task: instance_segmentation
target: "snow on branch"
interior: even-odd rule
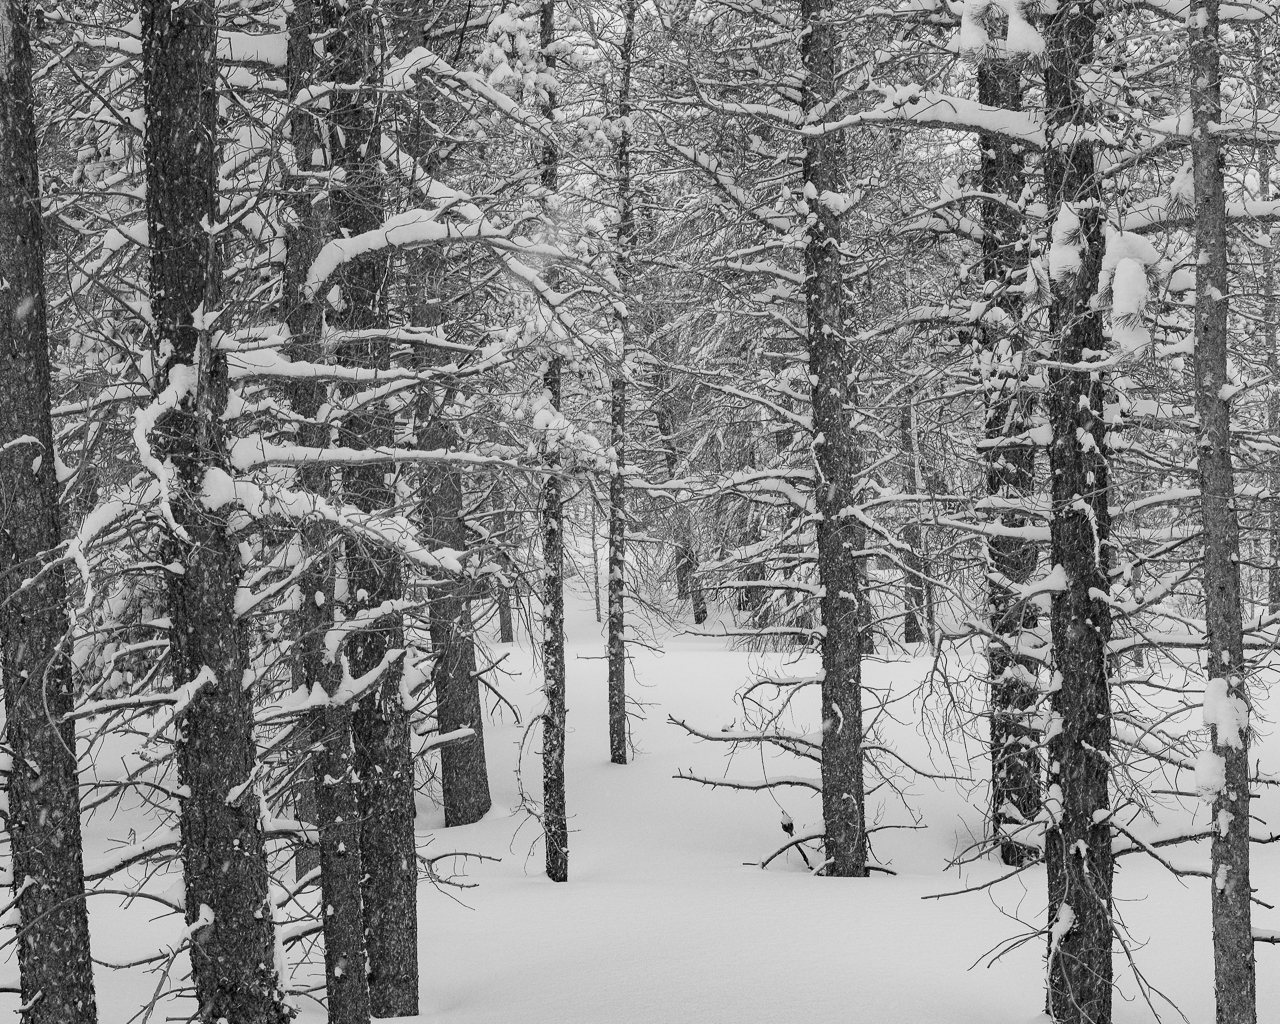
[[[1038,149],[1046,147],[1046,137],[1043,120],[1039,115],[1031,112],[1006,110],[959,97],[928,91],[917,85],[908,85],[890,91],[882,102],[867,110],[859,111],[832,122],[802,127],[797,130],[804,136],[818,136],[860,125],[899,123],[964,131],[974,131],[1009,138]]]

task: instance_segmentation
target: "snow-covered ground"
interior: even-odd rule
[[[787,840],[780,826],[785,809],[801,834],[820,824],[820,801],[802,789],[752,793],[714,790],[672,777],[679,768],[716,776],[726,774],[725,745],[697,742],[667,721],[669,714],[714,731],[734,720],[736,691],[774,656],[747,654],[711,637],[663,636],[664,653],[635,646],[632,695],[646,706],[633,732],[640,752],[627,767],[608,763],[604,642],[587,605],[571,608],[568,655],[568,797],[571,819],[570,882],[560,886],[545,879],[536,824],[517,811],[516,763],[523,728],[507,717],[486,731],[495,808],[480,824],[446,830],[430,803],[420,805],[419,837],[433,855],[462,850],[503,859],[466,865],[467,890],[423,888],[420,904],[421,1022],[632,1024],[743,1024],[824,1019],[900,1024],[1024,1024],[1041,1020],[1043,942],[1034,938],[988,966],[984,956],[1044,917],[1044,874],[1037,868],[994,889],[938,900],[925,897],[995,878],[1005,869],[986,861],[948,872],[946,861],[981,833],[982,818],[963,784],[916,780],[910,799],[925,828],[877,834],[876,860],[899,874],[847,880],[812,877],[794,852],[763,870],[753,864]],[[1196,1024],[1213,1020],[1208,892],[1202,879],[1180,883],[1147,857],[1122,859],[1115,890],[1143,972]],[[176,939],[182,926],[173,916],[149,925],[161,908],[99,896],[92,901],[95,955],[118,961]],[[124,1024],[150,996],[155,979],[137,970],[99,972],[103,1024]],[[503,664],[513,672],[502,688],[529,715],[539,708],[538,676],[528,652],[517,645]],[[1259,947],[1259,1020],[1280,1024],[1280,946]],[[929,665],[921,658],[870,665],[869,682],[909,689]],[[1280,856],[1268,846],[1255,851],[1254,884],[1267,902],[1280,900]],[[1152,1020],[1130,976],[1115,1010],[1118,1023]],[[930,746],[909,728],[896,728],[892,742],[917,764],[928,759]],[[540,767],[535,742],[525,755],[526,789],[539,795]],[[733,778],[760,777],[760,756],[747,754],[727,769]],[[91,849],[122,829],[96,818],[86,838]],[[320,1024],[323,1012],[304,999],[300,1021]],[[1280,925],[1280,912],[1258,911],[1257,925]],[[1179,862],[1203,861],[1207,850],[1179,852]],[[956,770],[935,752],[938,771]],[[1162,1004],[1166,1021],[1180,1016]],[[901,810],[886,820],[908,821]]]

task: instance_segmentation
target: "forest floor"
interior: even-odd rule
[[[725,1024],[833,1020],[902,1024],[1028,1024],[1041,1020],[1044,940],[1032,937],[991,963],[988,955],[1037,927],[1045,912],[1045,879],[1038,867],[990,889],[939,899],[928,897],[994,880],[1007,869],[989,859],[948,870],[947,863],[982,833],[984,789],[968,781],[915,779],[905,787],[910,813],[896,797],[870,796],[868,810],[883,824],[911,824],[914,813],[922,827],[876,833],[875,862],[898,873],[846,880],[812,877],[794,850],[761,871],[757,863],[788,840],[780,824],[789,813],[798,836],[821,828],[820,800],[804,788],[756,792],[716,790],[672,777],[680,770],[750,781],[762,777],[761,754],[752,750],[727,763],[728,745],[698,741],[667,721],[670,715],[710,732],[742,722],[736,691],[770,665],[797,671],[795,659],[736,651],[726,639],[665,633],[660,651],[634,644],[631,692],[644,716],[632,725],[637,754],[626,767],[609,764],[603,632],[585,601],[576,601],[569,617],[567,786],[571,821],[570,882],[558,886],[544,877],[537,823],[521,810],[516,768],[524,729],[506,711],[485,732],[495,808],[476,825],[445,830],[439,808],[419,804],[419,842],[432,856],[459,850],[502,859],[457,864],[469,889],[423,887],[420,896],[421,1015],[409,1021],[478,1024]],[[1213,1020],[1209,903],[1204,879],[1178,880],[1146,856],[1123,857],[1115,884],[1119,904],[1141,972],[1179,1008],[1154,998],[1163,1020]],[[916,692],[931,663],[928,656],[869,664],[867,683],[905,696],[885,735],[906,759],[937,774],[982,776],[986,765],[975,743],[973,764],[918,732]],[[96,897],[91,906],[96,956],[119,961],[172,941],[182,924],[139,902],[124,910],[114,897]],[[125,1024],[149,998],[157,980],[143,971],[99,971],[102,1024]],[[510,673],[501,688],[528,720],[540,707],[539,674],[526,643],[492,647]],[[1280,1024],[1280,946],[1258,948],[1259,1021]],[[1264,846],[1255,850],[1254,884],[1267,902],[1280,903],[1280,851]],[[1120,1024],[1153,1020],[1131,972],[1124,973],[1114,1019]],[[536,799],[541,793],[537,738],[526,744],[523,787]],[[85,835],[91,856],[123,823],[97,820]],[[796,706],[793,728],[816,728],[816,697]],[[1180,864],[1207,866],[1207,845],[1170,854]],[[301,1000],[301,1024],[320,1024],[325,1016],[312,1000]],[[315,964],[298,966],[290,983],[323,983]],[[766,761],[770,775],[817,774],[781,761]],[[1280,926],[1280,911],[1258,911],[1255,925]],[[1168,835],[1178,822],[1147,826],[1148,836]],[[153,882],[158,891],[174,885],[173,875]],[[1259,803],[1280,811],[1280,799],[1269,795]],[[18,1019],[7,1004],[0,1020]]]
[[[780,825],[785,809],[800,835],[821,828],[818,796],[794,787],[766,792],[716,790],[672,777],[682,769],[717,778],[760,779],[760,753],[746,751],[727,764],[727,745],[698,741],[667,721],[670,715],[710,732],[742,720],[733,696],[770,664],[796,673],[795,659],[736,651],[721,638],[666,635],[661,653],[634,646],[632,691],[645,716],[632,727],[638,754],[626,767],[609,764],[604,639],[587,604],[579,602],[569,617],[567,785],[571,820],[570,882],[558,886],[544,877],[536,823],[509,811],[520,801],[515,772],[522,727],[507,722],[488,729],[487,748],[495,791],[495,809],[477,825],[444,831],[439,811],[425,808],[421,823],[436,853],[460,849],[504,858],[467,869],[476,886],[451,898],[424,890],[421,921],[422,1021],[504,1024],[725,1024],[829,1020],[905,1024],[1028,1024],[1043,1018],[1043,939],[1034,938],[988,966],[982,956],[1039,925],[1046,905],[1044,869],[1034,869],[989,890],[939,900],[926,897],[995,879],[1007,870],[988,859],[948,872],[947,863],[982,833],[985,791],[965,782],[918,780],[908,786],[908,800],[924,829],[880,831],[874,842],[877,863],[899,872],[852,881],[812,877],[794,850],[762,870],[755,864],[788,840]],[[1204,879],[1178,880],[1145,855],[1122,859],[1116,889],[1140,969],[1195,1024],[1213,1021],[1209,899]],[[916,704],[908,697],[888,731],[896,749],[914,763],[938,774],[983,774],[984,759],[962,768],[911,724]],[[870,664],[867,683],[910,695],[931,665],[930,657]],[[1280,1023],[1280,947],[1258,948],[1260,1021]],[[539,678],[526,652],[516,648],[506,661],[515,676],[503,688],[530,715],[539,707]],[[1280,858],[1268,846],[1255,851],[1254,883],[1268,902],[1280,902]],[[1153,1020],[1130,974],[1122,984],[1116,1022]],[[881,805],[884,823],[911,823],[898,800],[872,797],[868,813]],[[525,788],[541,792],[536,742],[525,756]],[[1207,845],[1170,855],[1179,864],[1207,866]],[[816,697],[796,710],[795,727],[816,728]],[[768,764],[770,774],[817,774],[781,761]],[[1280,924],[1280,910],[1255,916],[1258,925]],[[1181,1015],[1156,998],[1163,1020],[1178,1021]]]

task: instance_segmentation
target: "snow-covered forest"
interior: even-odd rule
[[[1280,698],[1280,308],[1280,8],[1271,0],[0,0],[0,827],[0,1017],[24,1024],[483,1022],[743,1024],[814,1019],[934,1024],[1280,1023]]]

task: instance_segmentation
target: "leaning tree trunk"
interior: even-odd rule
[[[364,875],[358,781],[355,771],[351,706],[340,702],[311,710],[303,728],[310,770],[302,791],[320,837],[315,863],[320,872],[328,1018],[334,1024],[362,1024],[370,1018],[370,1003],[362,889]],[[295,616],[296,652],[293,667],[295,686],[335,696],[343,676],[325,649],[326,632],[333,627],[336,563],[333,552],[337,541],[328,525],[317,519],[302,526],[303,554],[312,560],[298,582],[303,599]],[[284,319],[288,326],[293,359],[318,364],[323,358],[320,340],[321,312],[318,303],[306,300],[303,288],[308,270],[322,246],[324,225],[305,168],[299,168],[290,180],[295,221],[288,234],[284,278]],[[291,96],[317,82],[313,35],[319,28],[313,0],[297,0],[290,14],[287,77]],[[331,397],[323,379],[302,377],[292,383],[292,410],[299,420],[298,443],[312,449],[327,447],[331,429],[320,413]],[[295,158],[313,160],[311,154],[324,152],[312,111],[296,108],[289,118]],[[322,499],[329,496],[331,471],[322,463],[298,467],[299,488]],[[309,857],[299,859],[298,870],[309,867]]]
[[[988,539],[988,607],[991,637],[988,647],[988,677],[990,682],[991,828],[1005,865],[1017,865],[1039,856],[1034,847],[1017,840],[1017,832],[1035,820],[1041,809],[1041,768],[1038,735],[1030,723],[1039,699],[1035,660],[1018,656],[1023,629],[1035,624],[1035,608],[1016,595],[1016,588],[1030,583],[1037,565],[1037,544],[1012,532],[1028,527],[1029,518],[1022,510],[1034,496],[1035,447],[1025,439],[1031,424],[1031,398],[1022,386],[1025,343],[1015,302],[1007,295],[1015,271],[1026,266],[1019,201],[1025,182],[1022,150],[1005,137],[984,133],[980,139],[982,188],[987,197],[982,203],[982,265],[984,282],[999,289],[999,304],[1006,314],[1000,325],[981,327],[984,396],[986,403],[984,457],[987,493],[1009,533]],[[1015,64],[987,58],[978,68],[979,102],[1007,110],[1022,110],[1021,68]]]
[[[0,240],[0,400],[0,677],[3,681],[9,753],[7,827],[11,841],[12,873],[21,925],[17,938],[23,1021],[27,1024],[92,1024],[97,1018],[85,897],[75,727],[65,719],[73,704],[65,578],[60,565],[41,572],[43,560],[62,542],[50,408],[51,370],[44,287],[42,227],[27,3],[23,0],[0,0]]]
[[[858,440],[849,424],[857,393],[850,380],[853,363],[844,327],[841,225],[838,215],[815,197],[840,192],[841,134],[822,134],[809,137],[804,162],[805,192],[814,196],[804,250],[807,335],[815,439],[818,563],[823,592],[821,608],[823,626],[821,699],[823,730],[821,775],[827,875],[844,877],[866,875],[867,845],[864,805],[861,692],[861,659],[867,623],[863,621],[865,529],[843,511],[858,503],[860,463]],[[838,44],[833,11],[826,0],[802,0],[801,17],[807,28],[800,48],[805,71],[803,102],[806,116],[819,121],[831,117],[830,106],[837,94]]]
[[[543,488],[543,648],[545,709],[543,719],[543,819],[547,875],[552,881],[565,882],[568,878],[568,837],[564,763],[565,757],[566,707],[564,633],[564,517],[559,440],[553,427],[548,430],[544,447],[544,463],[547,475]],[[548,77],[554,77],[556,60],[551,48],[555,40],[555,0],[544,0],[541,7],[540,40]],[[558,354],[549,353],[544,379],[545,394],[552,410],[558,411],[562,403],[562,359]],[[542,184],[548,195],[558,188],[559,154],[553,142],[546,141],[542,153]],[[549,86],[543,113],[550,121],[557,100],[553,85]]]
[[[623,310],[620,317],[620,347],[611,387],[611,443],[613,458],[610,480],[608,582],[608,695],[611,763],[627,764],[625,605],[626,482],[625,477],[627,426],[627,355],[632,311],[627,305],[630,295],[628,286],[632,279],[636,232],[632,188],[632,155],[630,129],[632,67],[637,0],[627,0],[624,35],[620,55],[622,66],[619,99],[619,118],[622,126],[616,154],[619,211],[618,242],[618,275]]]
[[[1212,797],[1214,829],[1211,851],[1211,899],[1215,970],[1216,1018],[1219,1024],[1252,1024],[1256,1019],[1256,985],[1251,918],[1250,863],[1249,692],[1244,655],[1239,567],[1240,547],[1231,446],[1231,410],[1228,386],[1228,249],[1223,155],[1213,126],[1222,120],[1219,0],[1193,0],[1189,16],[1192,135],[1196,241],[1195,370],[1198,434],[1197,461],[1201,499],[1207,666],[1204,720],[1211,729],[1212,750],[1201,756],[1216,761],[1218,785]]]
[[[276,972],[272,914],[258,792],[253,780],[256,766],[252,703],[243,683],[247,662],[245,637],[234,608],[240,568],[237,545],[230,533],[227,507],[209,508],[200,498],[207,474],[227,473],[228,463],[221,419],[228,397],[227,363],[205,324],[218,308],[220,272],[217,239],[208,232],[217,219],[217,84],[213,62],[217,20],[212,0],[193,0],[181,5],[149,0],[142,12],[147,206],[154,341],[159,360],[157,411],[148,462],[159,480],[163,514],[168,523],[162,561],[182,569],[169,574],[170,664],[174,687],[188,701],[180,719],[177,752],[179,781],[186,790],[180,818],[186,918],[191,927],[190,954],[200,1017],[211,1022],[224,1019],[242,1024],[276,1024],[287,1019]]]
[[[374,1016],[410,1016],[418,1013],[417,918],[417,859],[414,826],[414,774],[410,743],[409,712],[400,696],[399,663],[385,658],[391,649],[405,646],[400,614],[391,612],[352,635],[345,646],[351,674],[359,677],[387,663],[371,694],[361,700],[352,715],[362,815],[363,900],[371,1008]],[[331,190],[332,217],[338,230],[357,234],[378,228],[384,219],[382,185],[378,165],[381,135],[371,86],[377,84],[376,15],[369,9],[334,5],[325,12],[333,32],[328,43],[334,81],[347,86],[334,94],[328,123],[333,163],[345,171],[342,186]],[[384,302],[389,265],[384,251],[345,263],[336,277],[343,308],[329,311],[329,325],[341,334],[337,356],[347,366],[389,370],[391,353]],[[348,539],[345,550],[348,615],[402,598],[402,569],[395,555],[368,542]],[[338,431],[338,445],[364,449],[390,446],[394,438],[394,416],[384,402],[369,402],[346,413]],[[376,513],[394,505],[393,473],[377,464],[350,468],[343,473],[344,499],[366,513]]]
[[[1097,14],[1095,7],[1064,4],[1046,19],[1045,93],[1050,144],[1044,159],[1045,186],[1058,244],[1074,249],[1079,265],[1072,273],[1053,268],[1050,329],[1054,366],[1048,370],[1047,406],[1051,429],[1051,560],[1064,571],[1063,585],[1052,594],[1051,623],[1055,685],[1050,697],[1056,729],[1048,742],[1047,832],[1045,837],[1049,904],[1048,1009],[1055,1020],[1080,1024],[1110,1024],[1112,996],[1112,858],[1108,776],[1111,735],[1107,648],[1111,635],[1108,486],[1101,374],[1073,368],[1102,355],[1106,345],[1095,297],[1103,253],[1103,209],[1091,142],[1077,126],[1085,125],[1090,111],[1079,73],[1092,60]]]

